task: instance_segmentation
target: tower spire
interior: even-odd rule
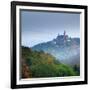
[[[64,29],[64,43],[66,40],[66,31]]]
[[[66,31],[64,29],[64,38],[66,35]]]

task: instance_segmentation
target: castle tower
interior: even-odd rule
[[[64,43],[66,40],[66,32],[65,30],[63,34],[64,36]]]
[[[64,38],[66,35],[66,31],[64,31]]]

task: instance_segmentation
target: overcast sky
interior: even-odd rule
[[[25,46],[31,47],[39,43],[40,43],[52,40],[52,39],[57,38],[55,37],[59,34],[57,33],[62,34],[63,34],[64,30],[65,30],[67,34],[71,37],[80,37],[80,14],[70,13],[64,13],[60,12],[58,13],[48,12],[44,12],[28,11],[21,11],[21,37],[22,41],[21,39],[21,44]]]

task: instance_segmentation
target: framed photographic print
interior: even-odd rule
[[[87,6],[77,5],[56,4],[49,3],[45,3],[25,2],[20,2],[14,1],[12,2],[11,3],[11,88],[25,88],[38,87],[57,86],[70,85],[87,84]]]

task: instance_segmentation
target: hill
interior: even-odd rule
[[[79,74],[78,67],[76,66],[73,67],[63,64],[54,57],[48,53],[46,53],[42,51],[34,51],[30,48],[22,46],[21,48],[22,48],[21,52],[22,51],[21,68],[21,78],[34,78],[49,77],[57,77],[72,76],[78,76]]]
[[[78,64],[79,66],[80,62],[80,38],[72,38],[67,35],[66,36],[64,32],[64,35],[56,35],[58,36],[54,39],[50,41],[38,44],[32,47],[33,52],[34,50],[37,51],[45,51],[43,52],[48,53],[52,55],[61,62],[65,64],[74,65]]]

